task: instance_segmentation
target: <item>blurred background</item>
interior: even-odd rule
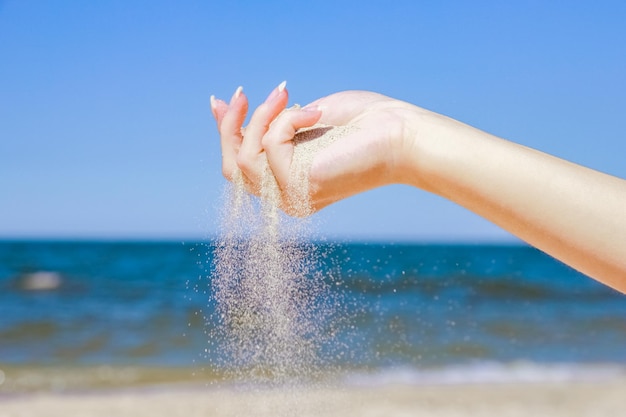
[[[291,104],[303,104],[343,89],[372,90],[420,105],[514,141],[620,177],[626,177],[623,119],[626,101],[626,2],[523,2],[315,1],[184,1],[32,2],[0,0],[0,381],[0,391],[65,388],[156,381],[188,380],[196,374],[213,381],[205,319],[214,306],[208,301],[213,240],[219,231],[224,181],[221,175],[219,141],[208,105],[211,93],[227,101],[240,84],[254,107],[281,81],[287,80]],[[622,297],[522,243],[507,233],[448,201],[404,186],[390,186],[339,203],[314,216],[315,236],[337,244],[321,245],[333,273],[328,282],[347,300],[342,310],[349,319],[336,338],[351,353],[334,362],[357,373],[375,369],[378,376],[441,381],[467,378],[538,379],[623,374],[626,361],[626,303]]]

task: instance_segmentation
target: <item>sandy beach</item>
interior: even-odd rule
[[[200,385],[174,385],[66,393],[31,393],[0,397],[0,417],[63,416],[149,416],[153,417],[196,416],[319,416],[434,416],[445,417],[468,416],[621,416],[626,410],[626,378],[592,382],[440,385],[332,386],[292,390],[252,390]]]

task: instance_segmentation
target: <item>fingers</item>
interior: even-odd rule
[[[242,87],[238,87],[227,106],[223,101],[213,99],[211,103],[214,116],[217,120],[221,143],[222,153],[222,168],[223,174],[227,179],[231,180],[237,168],[237,155],[242,144],[243,138],[241,131],[242,126],[246,116],[248,108],[248,99],[242,91]]]
[[[270,167],[280,187],[283,191],[287,190],[294,148],[293,138],[298,129],[314,125],[322,116],[322,112],[315,106],[307,106],[306,108],[300,109],[289,109],[279,116],[270,127],[268,131],[262,140],[261,146],[265,150]]]
[[[284,111],[288,101],[288,94],[285,81],[271,92],[265,101],[254,112],[244,132],[243,124],[248,110],[248,101],[241,88],[237,88],[229,103],[211,96],[211,111],[216,120],[220,136],[222,151],[222,164],[223,176],[232,181],[236,172],[241,171],[246,189],[253,194],[259,194],[263,171],[268,164],[282,190],[287,190],[294,145],[292,140],[297,130],[314,125],[323,115],[317,105],[309,105],[305,108]]]
[[[254,184],[260,184],[265,157],[262,142],[264,136],[268,131],[273,121],[286,107],[288,100],[288,94],[285,88],[287,82],[282,82],[279,86],[274,89],[263,103],[255,110],[245,131],[245,135],[237,156],[237,164],[247,178]]]

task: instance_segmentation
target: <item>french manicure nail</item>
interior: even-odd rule
[[[212,110],[215,110],[216,106],[216,102],[215,97],[216,96],[212,95],[210,97],[210,105]]]
[[[273,90],[272,91],[266,99],[265,101],[268,102],[272,101],[274,99],[281,93],[285,90],[286,85],[286,81],[283,81]]]
[[[320,106],[318,105],[308,105],[300,109],[303,111],[308,112],[317,112],[321,111]]]
[[[236,90],[234,94],[231,99],[231,104],[237,99],[238,99],[242,92],[243,88],[242,86],[239,86]]]

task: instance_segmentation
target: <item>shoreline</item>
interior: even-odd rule
[[[301,376],[283,383],[289,386],[340,386],[369,388],[393,385],[420,386],[452,386],[560,383],[601,383],[626,379],[626,365],[619,363],[539,363],[527,361],[515,361],[504,363],[486,361],[482,362],[452,364],[438,367],[393,366],[381,368],[344,368],[338,367],[320,368],[317,373],[309,378]],[[207,366],[172,366],[95,364],[91,365],[65,364],[0,364],[0,397],[13,394],[46,393],[97,392],[103,390],[141,389],[156,386],[178,386],[183,385],[231,388],[241,386],[275,386],[281,382],[256,379],[244,372],[219,371]]]
[[[339,384],[281,389],[257,388],[219,384],[172,383],[56,393],[48,391],[0,395],[0,417],[61,416],[87,415],[95,417],[106,416],[210,416],[221,417],[252,416],[380,416],[496,416],[620,416],[626,407],[626,376],[602,381],[579,381],[507,383],[419,384],[389,384],[374,386]]]

